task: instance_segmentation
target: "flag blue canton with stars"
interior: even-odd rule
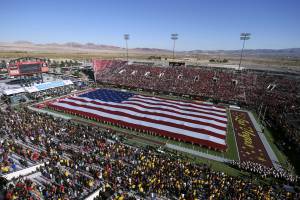
[[[117,91],[104,89],[99,89],[94,91],[80,95],[78,96],[83,97],[84,97],[92,99],[99,100],[107,102],[111,102],[120,103],[135,95],[133,93]]]

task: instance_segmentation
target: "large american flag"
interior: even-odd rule
[[[51,103],[49,106],[55,109],[64,111],[105,122],[149,133],[159,134],[158,135],[170,137],[170,138],[194,143],[213,148],[222,150],[226,149],[226,138],[227,116],[225,108],[209,104],[174,100],[119,91],[104,89],[97,89],[97,90],[76,96],[67,97]]]

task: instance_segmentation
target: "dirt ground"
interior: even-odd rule
[[[51,51],[47,52],[35,51],[0,51],[0,60],[4,60],[8,61],[12,59],[23,57],[37,57],[53,59],[57,60],[68,59],[80,60],[103,59],[126,59],[125,52],[119,50],[117,51],[87,52],[71,52]],[[300,59],[294,58],[287,58],[272,56],[262,56],[244,55],[241,66],[248,69],[271,70],[289,72],[300,73]],[[240,57],[237,55],[229,55],[205,54],[189,55],[177,54],[175,61],[184,61],[187,65],[204,66],[221,66],[227,68],[238,67]],[[149,53],[132,51],[134,52],[129,52],[129,59],[132,60],[154,62],[155,64],[159,63],[165,64],[169,61],[174,61],[171,59],[172,55],[167,53],[157,53],[153,52]],[[208,61],[211,59],[219,59],[221,60],[226,59],[229,61],[226,63],[212,63]],[[154,56],[152,55],[161,57],[160,60],[149,59],[149,56]]]

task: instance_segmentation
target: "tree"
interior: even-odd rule
[[[0,66],[0,68],[6,68],[6,64],[5,60],[2,60]]]
[[[228,61],[228,59],[223,59],[223,63],[227,63]]]
[[[61,60],[60,67],[65,67],[65,63],[66,62],[62,61]]]
[[[67,60],[65,60],[65,66],[69,66],[69,61]]]
[[[76,71],[72,74],[77,77],[81,77],[81,75],[79,71]]]
[[[53,66],[58,67],[58,62],[56,60],[52,60],[54,61],[50,64]]]

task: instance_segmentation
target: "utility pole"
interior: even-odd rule
[[[173,33],[172,35],[171,33],[171,38],[173,41],[173,60],[175,57],[175,43],[178,38],[178,34],[177,33]]]
[[[241,33],[240,36],[240,40],[243,40],[243,44],[241,52],[239,65],[238,69],[240,70],[242,60],[244,48],[245,46],[245,41],[250,39],[251,34],[249,33]]]
[[[124,38],[126,43],[126,51],[127,63],[128,61],[128,40],[130,39],[130,35],[128,34],[124,34]]]

